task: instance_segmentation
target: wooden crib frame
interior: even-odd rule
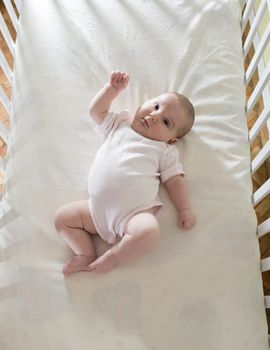
[[[242,16],[242,31],[243,53],[245,61],[245,79],[247,95],[246,110],[248,126],[249,126],[249,139],[251,150],[251,173],[253,181],[253,202],[259,223],[257,231],[258,238],[260,242],[261,258],[261,268],[265,294],[270,292],[267,289],[267,277],[269,280],[270,263],[269,244],[265,247],[266,236],[270,231],[270,203],[269,199],[270,187],[270,143],[267,122],[270,116],[270,93],[269,89],[270,73],[270,61],[266,64],[263,56],[270,40],[270,22],[268,21],[264,34],[260,36],[259,29],[261,23],[266,13],[270,14],[270,0],[261,0],[257,12],[254,11],[254,0],[241,1],[243,11]],[[268,333],[270,333],[270,295],[265,295],[265,305],[268,323]],[[269,251],[264,258],[264,251]],[[264,172],[263,178],[258,174]],[[265,214],[261,215],[261,207]],[[260,147],[254,146],[259,143]],[[256,181],[259,176],[260,180]]]
[[[243,53],[245,60],[245,78],[247,93],[246,111],[249,128],[249,139],[251,147],[251,173],[254,185],[253,202],[258,218],[258,226],[257,233],[259,241],[270,232],[270,201],[269,197],[270,191],[270,141],[268,137],[262,141],[262,147],[254,153],[252,147],[260,135],[268,134],[267,122],[270,117],[270,96],[269,92],[270,68],[270,62],[266,65],[263,58],[264,53],[270,38],[270,20],[262,36],[259,35],[259,27],[265,13],[270,13],[270,0],[260,0],[260,4],[256,14],[254,10],[254,4],[255,0],[239,0],[243,10],[242,15]],[[17,32],[18,21],[22,0],[2,0],[5,6],[5,14],[7,12],[14,29]],[[11,55],[14,57],[15,49],[15,40],[13,40],[7,25],[1,12],[0,14],[0,31]],[[0,65],[4,76],[12,89],[13,75],[12,69],[7,60],[1,48],[0,50]],[[0,87],[0,101],[6,111],[7,115],[12,117],[11,108],[11,100],[1,85]],[[9,131],[2,121],[0,121],[0,137],[7,146],[8,150],[9,138]],[[261,261],[261,271],[269,274],[270,268],[270,257],[264,257]],[[270,328],[270,295],[265,295],[265,306],[268,319],[269,330]],[[256,174],[264,166],[265,181],[261,183],[256,182]],[[258,214],[258,208],[262,203],[267,216],[262,219]],[[5,156],[0,159],[0,171],[5,172]],[[263,273],[263,282],[266,275]],[[270,250],[270,243],[267,248]]]

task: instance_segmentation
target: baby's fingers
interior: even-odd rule
[[[118,71],[112,71],[111,76],[111,81],[116,81],[118,78],[120,72]]]
[[[117,70],[111,73],[111,79],[110,84],[118,90],[120,90],[119,91],[123,89],[127,86],[129,79],[129,77],[125,72]]]
[[[193,216],[183,217],[179,217],[178,223],[180,227],[181,228],[186,230],[190,229],[195,225],[196,221],[194,216],[192,215]]]
[[[121,79],[123,79],[121,81],[123,85],[123,87],[124,89],[127,85],[129,81],[129,76],[125,73],[123,74]]]
[[[124,72],[123,71],[115,70],[116,71],[112,71],[111,75],[111,79],[116,81],[121,82],[127,79],[128,79],[128,75]]]

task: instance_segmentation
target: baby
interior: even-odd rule
[[[184,174],[182,166],[178,159],[178,153],[174,144],[190,130],[194,122],[194,110],[192,105],[186,97],[175,92],[168,92],[145,102],[137,109],[134,116],[127,110],[118,113],[110,111],[111,103],[124,88],[128,85],[129,77],[126,73],[118,71],[112,71],[110,80],[93,99],[90,108],[91,116],[97,124],[96,131],[103,136],[104,141],[96,156],[89,173],[89,200],[77,201],[66,205],[57,210],[55,217],[55,227],[65,241],[75,254],[64,264],[63,273],[67,275],[79,271],[94,271],[101,274],[109,271],[117,264],[121,264],[134,260],[152,250],[159,240],[160,230],[156,216],[162,205],[158,197],[159,186],[160,182],[164,184],[177,211],[178,217],[178,225],[184,229],[189,229],[195,225],[195,218],[192,213]],[[101,238],[112,246],[100,257],[96,257],[96,250],[91,235],[99,234]]]

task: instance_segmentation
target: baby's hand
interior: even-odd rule
[[[110,84],[119,92],[124,89],[125,89],[127,85],[129,80],[129,76],[126,73],[118,71],[112,71],[110,80]]]
[[[195,217],[190,210],[191,209],[184,209],[178,212],[178,223],[179,227],[184,229],[188,229],[192,228],[195,224],[196,222]]]

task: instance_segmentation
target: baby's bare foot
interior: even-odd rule
[[[89,271],[88,266],[90,263],[96,259],[96,257],[87,256],[81,255],[76,255],[72,257],[65,263],[65,264],[63,268],[63,273],[66,275],[81,271]]]
[[[116,263],[116,261],[112,254],[111,249],[107,250],[102,256],[99,257],[93,262],[88,266],[88,271],[94,271],[99,274],[103,274],[108,272],[113,268]]]

